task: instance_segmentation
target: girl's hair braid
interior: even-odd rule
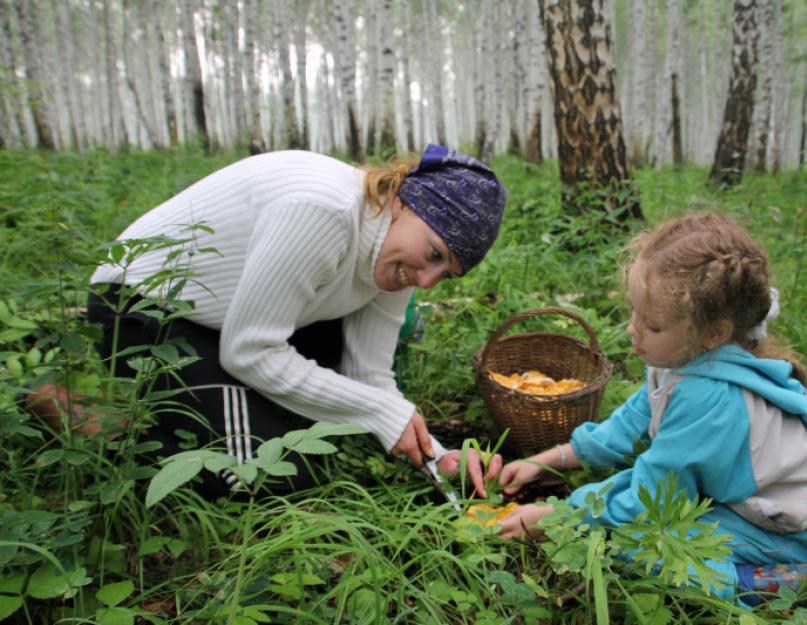
[[[726,215],[710,212],[701,212],[684,215],[666,222],[652,232],[639,234],[628,246],[633,255],[627,270],[638,270],[645,280],[651,277],[663,286],[657,292],[664,300],[658,302],[671,318],[687,320],[695,338],[725,318],[732,323],[733,330],[730,341],[760,356],[783,358],[792,362],[800,378],[804,378],[804,369],[794,351],[773,347],[773,342],[765,340],[760,344],[749,336],[750,332],[765,319],[771,305],[767,260],[763,251],[745,229]]]

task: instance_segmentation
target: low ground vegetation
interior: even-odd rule
[[[325,427],[300,432],[266,447],[258,462],[242,471],[244,481],[279,479],[287,449],[307,451],[322,485],[287,499],[245,498],[207,503],[179,482],[159,478],[159,467],[141,466],[134,458],[145,450],[135,435],[168,399],[148,390],[151,376],[178,368],[188,355],[174,345],[127,355],[140,374],[133,382],[110,379],[92,346],[97,332],[82,318],[88,279],[97,263],[121,250],[108,244],[135,216],[242,154],[206,155],[192,147],[146,154],[0,152],[0,426],[0,618],[10,623],[197,623],[250,625],[256,623],[619,623],[807,623],[806,594],[783,593],[751,614],[714,597],[706,579],[687,581],[687,560],[669,553],[689,553],[694,560],[721,555],[720,542],[683,543],[678,537],[697,522],[699,510],[671,497],[664,508],[648,497],[649,514],[627,532],[610,534],[576,525],[576,513],[560,504],[544,542],[502,543],[489,527],[459,515],[418,472],[387,457],[370,437]],[[446,442],[460,446],[471,437],[484,448],[500,436],[474,384],[472,361],[491,333],[515,313],[557,304],[574,310],[591,325],[615,369],[600,412],[604,416],[640,385],[642,364],[631,356],[618,270],[620,248],[631,232],[604,227],[597,211],[576,218],[562,215],[556,165],[531,166],[511,156],[493,162],[511,193],[500,240],[483,264],[467,277],[418,294],[418,309],[426,325],[421,340],[402,346],[395,363],[402,386]],[[706,169],[693,167],[677,171],[638,170],[636,178],[648,226],[686,209],[726,210],[747,225],[769,250],[775,282],[782,294],[783,313],[773,330],[802,353],[807,353],[807,291],[804,286],[807,175],[791,172],[775,177],[748,173],[741,186],[725,193],[706,186]],[[109,429],[125,414],[130,424],[125,435],[113,440],[54,430],[14,404],[17,393],[46,380],[56,380],[90,398]],[[529,496],[558,498],[593,475],[584,470],[534,486]],[[189,453],[174,466],[186,479],[201,466],[219,466],[220,456]],[[579,330],[562,319],[530,320],[531,328],[573,333]],[[641,547],[645,556],[628,563],[619,553]],[[489,505],[503,505],[494,489]]]

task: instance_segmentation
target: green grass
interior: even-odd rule
[[[209,503],[182,487],[149,508],[144,505],[147,482],[156,470],[133,463],[137,443],[133,435],[117,443],[52,432],[12,404],[13,394],[34,380],[55,377],[102,401],[113,416],[123,410],[147,419],[151,406],[133,389],[109,380],[92,347],[95,335],[80,315],[99,245],[114,238],[133,218],[210,172],[245,155],[238,152],[207,157],[195,146],[159,153],[108,154],[102,151],[52,154],[29,151],[0,151],[0,322],[0,615],[15,623],[426,623],[752,623],[807,623],[807,612],[787,601],[746,614],[694,587],[670,588],[658,577],[625,570],[599,534],[583,534],[562,518],[554,541],[541,546],[503,542],[458,520],[448,504],[436,505],[430,483],[403,463],[391,461],[369,436],[334,438],[340,449],[317,464],[321,487],[283,500]],[[563,218],[556,163],[535,167],[512,157],[498,157],[493,164],[509,190],[510,199],[500,238],[483,264],[466,277],[417,294],[425,326],[424,338],[399,354],[395,365],[406,392],[433,424],[460,418],[483,443],[498,435],[474,382],[472,359],[494,331],[517,312],[560,304],[582,315],[615,366],[601,413],[605,415],[640,384],[642,364],[631,356],[617,269],[620,248],[631,233],[604,232],[591,217]],[[804,285],[807,175],[790,172],[777,176],[747,173],[742,186],[724,193],[707,185],[707,168],[686,167],[680,171],[638,170],[636,178],[648,227],[682,211],[707,208],[727,211],[749,227],[769,252],[774,282],[783,294],[783,313],[772,329],[801,353],[807,353],[807,290]],[[556,318],[538,318],[523,325],[585,337],[581,330]]]

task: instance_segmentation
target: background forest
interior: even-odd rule
[[[508,150],[534,161],[557,154],[545,34],[553,3],[548,1],[543,21],[538,1],[346,0],[176,0],[1,0],[0,5],[0,96],[0,145],[58,147],[131,146],[160,148],[198,134],[214,149],[251,143],[254,150],[300,147],[324,152],[341,151],[360,161],[365,154],[421,149],[428,141],[475,148],[483,157]],[[755,84],[741,96],[754,102],[748,159],[753,167],[775,169],[803,161],[807,72],[807,5],[798,0],[618,0],[572,3],[575,12],[601,12],[612,48],[596,50],[615,70],[616,89],[629,156],[633,163],[662,165],[672,160],[711,163],[724,116],[735,57],[744,54]]]
[[[112,377],[93,346],[98,333],[84,317],[89,276],[115,246],[110,243],[132,219],[215,170],[255,151],[305,147],[351,161],[377,160],[436,140],[488,159],[510,192],[500,237],[485,261],[465,278],[416,295],[423,333],[398,347],[396,373],[401,387],[428,419],[431,431],[448,445],[495,445],[500,434],[474,379],[474,359],[496,329],[518,312],[561,305],[587,321],[614,367],[599,415],[605,416],[641,384],[643,364],[632,355],[617,271],[620,250],[632,233],[687,210],[724,210],[749,228],[769,252],[773,282],[781,291],[782,314],[771,330],[806,355],[807,172],[803,169],[807,96],[807,5],[801,0],[526,0],[450,2],[442,0],[0,0],[0,621],[17,624],[164,624],[255,625],[262,623],[448,624],[807,625],[807,589],[779,591],[751,612],[719,598],[690,574],[704,559],[721,555],[704,527],[703,539],[683,540],[703,510],[680,501],[654,506],[625,533],[646,550],[625,561],[626,537],[578,526],[573,511],[562,509],[543,542],[503,542],[464,515],[472,493],[458,480],[452,485],[466,497],[458,514],[421,474],[386,455],[371,436],[341,436],[326,427],[299,432],[281,444],[310,454],[321,484],[286,499],[206,501],[177,481],[150,488],[159,469],[136,462],[143,448],[136,435],[170,398],[149,391],[151,377],[176,371],[187,357],[180,347],[160,344],[128,360],[141,374],[133,382]],[[51,428],[18,405],[16,394],[49,379],[82,393],[113,427],[123,413],[133,426],[116,441]],[[539,484],[525,497],[559,497],[599,475],[586,468]],[[523,328],[588,338],[574,323],[551,317],[527,321]],[[511,440],[502,450],[510,459],[523,451]],[[174,464],[177,480],[192,466]],[[492,484],[490,504],[502,503]]]

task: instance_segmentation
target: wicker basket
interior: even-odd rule
[[[485,346],[474,355],[474,365],[477,382],[486,405],[499,428],[510,430],[504,446],[524,454],[539,451],[569,440],[572,430],[581,423],[597,418],[605,387],[610,377],[612,366],[605,356],[589,324],[573,312],[560,308],[541,308],[515,315],[496,331]],[[586,382],[586,386],[570,393],[554,396],[530,395],[506,388],[489,377],[491,371],[507,375],[528,370],[539,370],[557,380],[564,378],[576,378]],[[519,322],[542,315],[559,315],[567,317],[578,323],[589,337],[589,343],[563,334],[541,332],[503,336],[506,331]]]

